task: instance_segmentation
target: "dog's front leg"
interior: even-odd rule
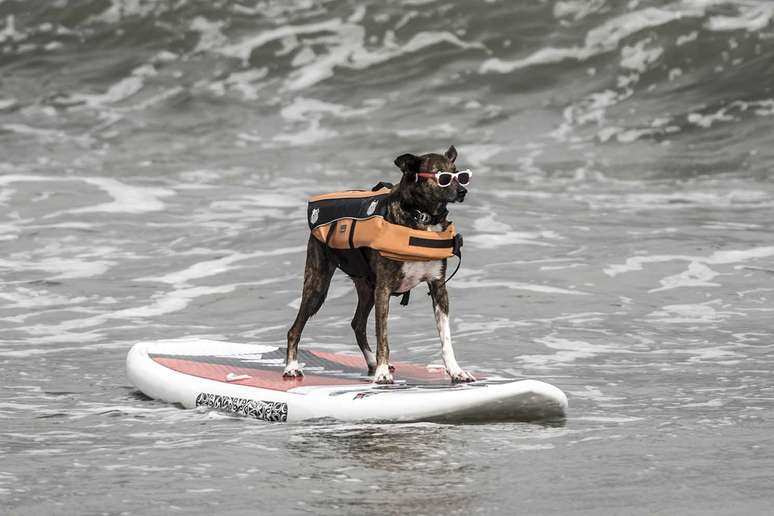
[[[376,335],[377,339],[376,362],[376,368],[373,382],[379,384],[390,384],[394,383],[393,379],[389,366],[389,346],[387,336],[387,321],[389,310],[390,290],[386,285],[381,285],[377,282],[374,295],[376,318]]]
[[[452,344],[448,314],[449,308],[448,294],[442,279],[428,282],[434,309],[436,323],[441,343],[443,361],[447,372],[454,383],[470,382],[475,381],[475,378],[460,367],[456,360]]]

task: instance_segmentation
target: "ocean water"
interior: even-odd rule
[[[774,180],[774,2],[750,0],[372,1],[0,0],[0,514],[769,514],[772,501],[774,402]],[[466,203],[452,206],[452,217],[465,238],[465,263],[449,285],[454,346],[463,367],[549,381],[567,392],[571,407],[563,424],[437,425],[275,425],[171,407],[142,397],[124,377],[124,356],[135,341],[189,336],[282,346],[300,294],[306,238],[305,201],[309,195],[399,179],[393,159],[404,152],[440,152],[453,143],[459,151],[458,164],[475,170]],[[407,310],[394,303],[390,320],[391,350],[396,360],[436,364],[441,351],[429,302],[420,287]],[[305,330],[302,347],[342,351],[356,349],[349,322],[356,303],[348,279],[337,274],[326,304]]]

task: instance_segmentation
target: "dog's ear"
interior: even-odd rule
[[[421,164],[421,158],[412,154],[408,153],[396,158],[394,162],[403,173],[405,175],[407,175],[409,180],[413,180],[416,173],[419,172],[419,168]]]
[[[457,157],[457,151],[456,149],[453,145],[449,147],[449,149],[445,152],[445,156],[450,162],[454,163]]]

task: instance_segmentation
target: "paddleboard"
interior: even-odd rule
[[[132,384],[150,398],[180,405],[186,408],[205,407],[244,417],[276,422],[295,422],[324,419],[354,422],[402,422],[533,421],[564,417],[568,399],[558,387],[540,381],[487,377],[465,384],[452,384],[443,368],[406,363],[394,363],[396,384],[376,386],[366,374],[366,365],[361,355],[347,355],[322,351],[300,350],[298,357],[306,376],[296,379],[283,378],[285,347],[196,339],[176,339],[135,343],[127,357],[127,375]]]

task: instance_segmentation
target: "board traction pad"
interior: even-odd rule
[[[149,357],[158,364],[181,373],[225,383],[283,391],[305,386],[362,385],[370,385],[373,378],[366,375],[367,367],[363,357],[316,351],[300,350],[298,360],[304,367],[305,376],[297,378],[284,378],[282,374],[284,367],[284,349],[262,353],[231,354],[226,356],[214,354],[209,356],[177,354],[149,353]],[[403,363],[394,363],[396,381],[404,380],[406,384],[434,385],[439,387],[450,386],[450,381],[443,368],[429,369],[415,364]],[[236,379],[232,381],[226,380],[230,376]]]

